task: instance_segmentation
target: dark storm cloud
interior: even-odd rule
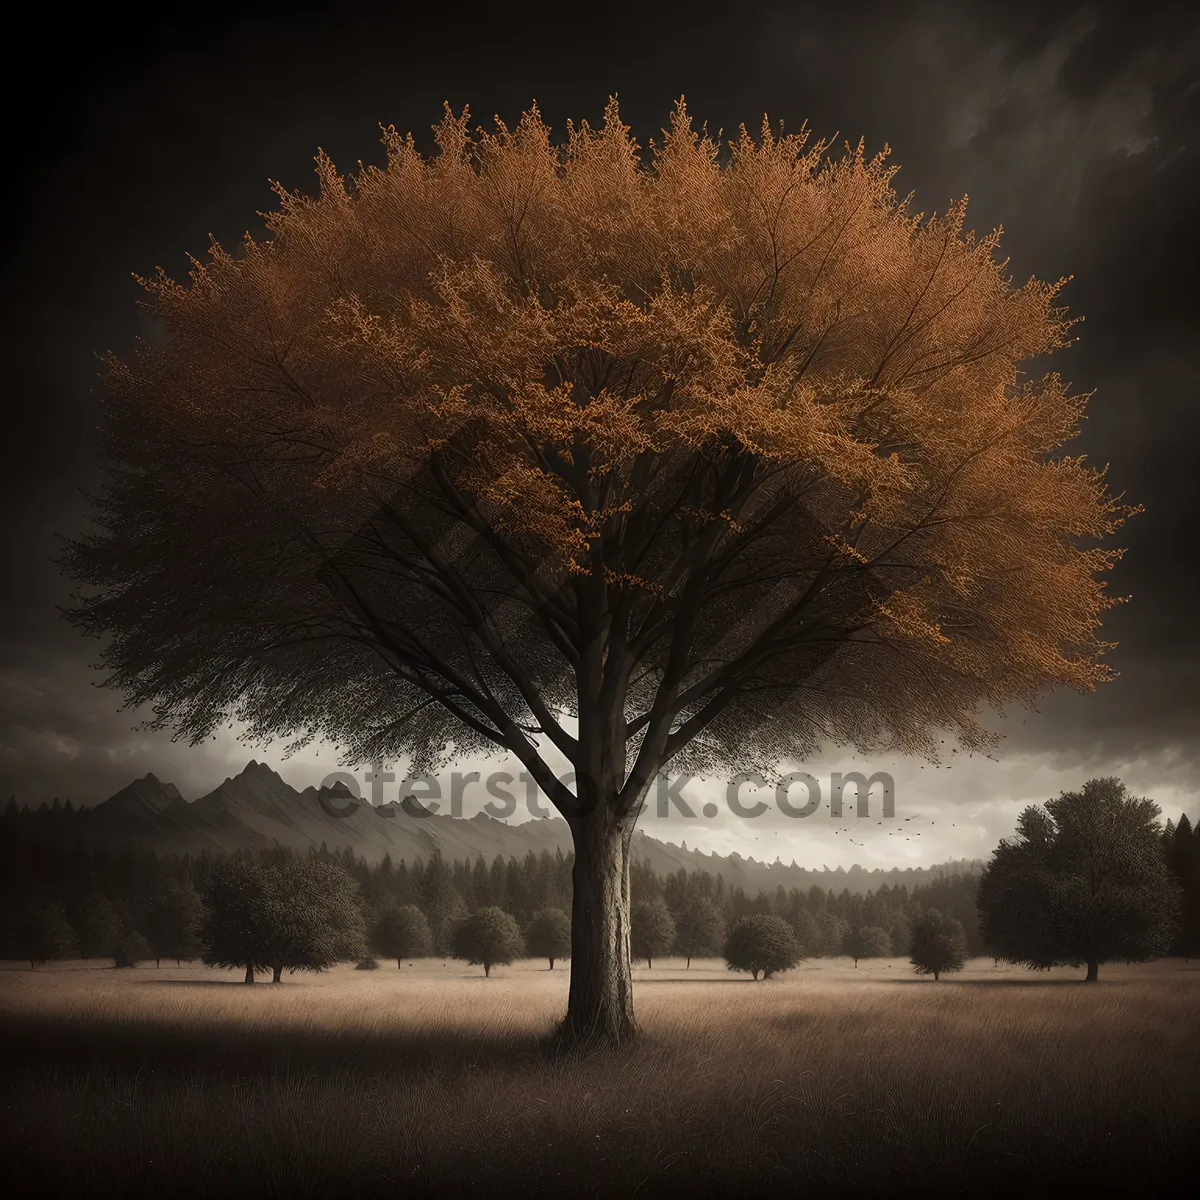
[[[1050,696],[1038,716],[1005,720],[1006,755],[1051,752],[1082,770],[1156,752],[1170,757],[1173,780],[1195,756],[1200,719],[1193,535],[1200,505],[1195,458],[1200,360],[1196,348],[1197,183],[1198,22],[1180,6],[876,5],[731,9],[693,5],[606,11],[600,8],[521,9],[524,19],[431,18],[185,14],[161,8],[107,8],[42,40],[41,91],[12,98],[24,118],[15,154],[21,179],[8,194],[3,289],[10,437],[4,474],[6,576],[0,650],[0,786],[34,796],[61,792],[94,799],[124,781],[127,750],[184,778],[188,750],[139,740],[83,667],[92,652],[54,617],[66,589],[50,562],[56,533],[78,530],[84,506],[77,489],[96,484],[94,380],[99,352],[126,352],[141,328],[130,271],[186,270],[184,251],[202,252],[210,231],[230,244],[271,202],[267,178],[308,187],[313,150],[321,144],[342,164],[378,158],[377,122],[392,122],[426,139],[443,101],[512,120],[534,97],[555,126],[568,115],[596,120],[610,91],[643,143],[665,125],[671,100],[681,93],[710,128],[756,127],[764,110],[793,130],[807,119],[817,136],[865,137],[869,151],[889,142],[902,168],[896,183],[928,213],[969,192],[969,225],[1002,225],[1014,279],[1075,273],[1064,300],[1085,317],[1079,345],[1047,363],[1095,397],[1077,450],[1111,466],[1111,485],[1147,507],[1121,539],[1130,549],[1111,586],[1133,602],[1111,614],[1120,680],[1090,697]]]

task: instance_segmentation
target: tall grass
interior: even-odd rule
[[[952,981],[915,980],[901,964],[811,964],[766,984],[731,976],[714,963],[637,972],[637,1003],[645,1037],[631,1049],[593,1054],[564,1053],[547,1036],[564,1007],[567,974],[523,962],[487,980],[472,970],[439,962],[362,974],[350,968],[248,989],[220,971],[75,969],[0,974],[5,1057],[4,1176],[23,1194],[66,1191],[78,1195],[255,1193],[270,1196],[568,1192],[573,1195],[742,1194],[763,1189],[845,1194],[922,1190],[937,1193],[1057,1192],[1124,1187],[1163,1192],[1192,1168],[1200,1092],[1200,969],[1176,962],[1108,970],[1109,980],[1085,986],[1062,973],[1036,977],[978,962]]]

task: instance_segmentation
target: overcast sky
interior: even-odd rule
[[[55,535],[79,532],[99,468],[94,442],[97,354],[126,352],[143,327],[131,273],[186,272],[186,252],[203,253],[210,232],[230,244],[272,203],[268,180],[308,188],[318,145],[345,167],[382,158],[377,125],[391,123],[425,140],[445,101],[512,122],[533,98],[557,128],[568,116],[598,121],[610,92],[643,144],[665,124],[672,99],[684,93],[696,118],[728,131],[770,118],[892,150],[900,187],[929,213],[967,192],[969,227],[1002,226],[1014,280],[1074,274],[1064,300],[1085,318],[1079,343],[1054,363],[1077,388],[1096,390],[1077,451],[1110,466],[1111,486],[1147,508],[1124,532],[1128,552],[1110,586],[1132,600],[1110,616],[1117,680],[1091,696],[1051,695],[1032,713],[996,718],[1006,740],[994,759],[959,760],[938,769],[911,761],[852,762],[834,748],[807,769],[827,783],[831,769],[890,770],[896,781],[896,821],[732,817],[722,802],[716,818],[643,819],[649,832],[691,845],[813,865],[915,863],[987,854],[1023,807],[1098,774],[1118,774],[1173,815],[1196,815],[1200,766],[1200,627],[1195,616],[1200,502],[1197,311],[1200,23],[1180,6],[958,4],[666,6],[496,6],[489,24],[455,7],[445,25],[387,17],[299,17],[223,15],[213,5],[196,15],[111,4],[46,28],[24,42],[37,67],[7,103],[15,127],[7,156],[18,175],[4,192],[3,319],[6,364],[3,611],[0,629],[0,793],[32,804],[55,795],[93,803],[150,769],[195,797],[257,756],[303,787],[339,765],[317,752],[283,765],[277,748],[244,748],[232,734],[198,749],[139,732],[117,696],[95,687],[94,651],[56,616],[68,590],[53,563]],[[722,798],[723,786],[694,784],[687,796]]]

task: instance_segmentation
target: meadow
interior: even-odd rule
[[[1176,960],[1105,968],[1100,984],[1083,985],[1078,969],[1037,974],[979,959],[937,984],[897,960],[814,960],[772,981],[754,983],[713,961],[669,960],[634,972],[642,1039],[630,1048],[590,1053],[562,1050],[550,1035],[565,1006],[568,970],[528,960],[492,972],[433,959],[366,972],[347,967],[246,988],[238,974],[191,966],[120,970],[90,962],[0,971],[4,1117],[0,1145],[8,1194],[292,1196],[571,1192],[572,1196],[788,1193],[1048,1194],[1129,1188],[1182,1194],[1197,1174],[1194,1137],[1200,1110],[1200,963]]]

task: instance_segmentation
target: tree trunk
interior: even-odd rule
[[[254,967],[251,965],[247,965],[244,981],[247,984],[254,984],[255,980],[255,976]]]
[[[685,970],[686,969],[690,970],[690,965],[691,957],[690,954],[687,958]]]
[[[552,956],[549,960],[549,969],[552,970],[554,969],[555,960]]]
[[[278,964],[273,967],[273,973],[272,982],[277,983],[281,982],[282,969],[284,968]]]
[[[160,969],[161,967],[161,960],[158,958],[156,958],[156,969]]]
[[[1088,959],[1086,981],[1091,982],[1098,981],[1098,959]]]
[[[940,975],[939,971],[935,970],[934,975],[935,982],[939,982]]]
[[[484,963],[485,974],[485,978],[490,977],[490,963]]]
[[[629,1039],[638,1031],[634,1015],[630,949],[630,921],[629,850],[633,821],[619,822],[601,805],[598,810],[572,822],[575,857],[573,869],[572,940],[569,1000],[562,1032],[572,1040],[598,1039],[615,1044]]]
[[[650,956],[647,956],[647,963],[648,969],[652,969],[652,960]]]

